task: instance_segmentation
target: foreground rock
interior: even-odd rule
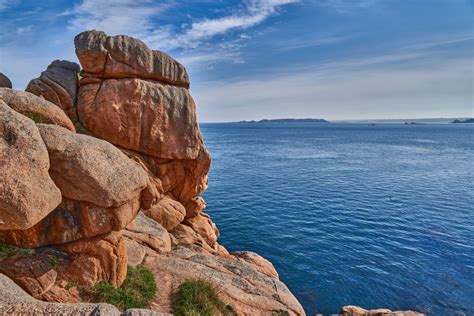
[[[77,55],[84,70],[84,77],[111,78],[122,78],[135,77],[145,79],[149,79],[183,87],[189,88],[189,79],[186,70],[182,65],[165,53],[158,51],[149,49],[146,44],[139,40],[125,35],[111,36],[107,36],[104,32],[92,30],[81,33],[75,37],[74,41]]]
[[[55,104],[65,111],[69,116],[74,118],[76,117],[75,104],[78,86],[78,77],[80,69],[79,65],[75,63],[63,60],[54,60],[47,68],[44,72],[42,72],[39,78],[31,80],[26,89],[26,91],[36,95],[41,96],[46,100]]]
[[[0,99],[4,101],[7,105],[16,111],[30,118],[37,123],[55,124],[66,128],[74,132],[75,132],[75,128],[73,124],[66,114],[59,108],[52,103],[45,100],[31,93],[25,92],[4,88],[0,88]]]
[[[0,230],[15,229],[28,229],[40,221],[52,211],[61,201],[61,193],[48,174],[48,170],[50,166],[46,147],[34,122],[13,110],[0,99],[0,226]]]
[[[51,176],[60,189],[63,195],[70,199],[89,202],[102,207],[117,207],[124,204],[142,191],[147,186],[147,175],[140,167],[119,150],[107,142],[85,135],[75,134],[56,126],[39,124],[38,127],[48,150],[52,166],[50,170]]]
[[[10,279],[4,275],[0,273],[0,314],[3,315],[98,315],[117,316],[121,315],[128,316],[166,316],[166,314],[159,313],[149,310],[131,309],[121,313],[117,308],[112,305],[103,303],[96,304],[86,303],[71,304],[53,303],[44,302],[33,298],[29,295]]]
[[[7,76],[0,72],[0,88],[3,87],[12,89],[12,84],[10,80]]]
[[[172,253],[146,257],[143,264],[152,271],[156,279],[160,281],[160,288],[154,302],[161,312],[171,312],[173,308],[173,295],[181,283],[188,279],[194,279],[198,276],[207,281],[217,288],[220,297],[226,304],[230,304],[235,312],[239,315],[258,315],[275,313],[287,311],[291,315],[305,315],[302,307],[283,283],[276,278],[271,277],[258,271],[254,266],[244,261],[237,260],[231,257],[226,257],[194,252],[189,249],[181,247]]]
[[[357,306],[346,306],[342,308],[341,313],[342,316],[424,316],[424,314],[413,311],[392,311],[388,309],[383,309],[367,310]]]

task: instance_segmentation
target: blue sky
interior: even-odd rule
[[[247,119],[306,117],[337,119],[409,118],[426,117],[460,117],[473,116],[473,90],[474,0],[268,0],[216,1],[86,0],[67,1],[63,0],[0,0],[0,71],[8,75],[17,89],[24,89],[30,79],[35,78],[54,59],[76,60],[73,44],[74,35],[86,29],[101,29],[111,35],[125,34],[140,38],[152,48],[166,51],[183,63],[190,73],[192,93],[197,102],[199,121],[231,121]]]

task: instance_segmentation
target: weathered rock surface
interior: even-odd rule
[[[0,88],[3,87],[12,89],[12,84],[9,78],[4,74],[0,72]]]
[[[189,79],[186,70],[182,65],[165,53],[158,51],[149,49],[146,44],[139,40],[125,35],[111,36],[107,36],[104,32],[93,30],[81,33],[75,37],[74,41],[77,55],[84,70],[84,77],[92,76],[103,78],[126,78],[131,77],[154,80],[170,84],[189,88]]]
[[[304,310],[284,284],[277,279],[261,273],[252,265],[247,262],[225,257],[193,252],[192,250],[181,247],[177,250],[169,253],[153,256],[147,256],[144,261],[144,265],[152,271],[156,279],[160,281],[160,288],[154,301],[162,312],[171,312],[173,308],[173,295],[181,283],[188,279],[194,279],[198,277],[206,280],[216,287],[220,297],[225,303],[230,304],[235,312],[239,315],[261,315],[286,311],[291,315],[304,315]]]
[[[29,92],[41,97],[55,104],[65,111],[70,117],[74,118],[76,117],[75,104],[78,87],[78,79],[80,68],[76,63],[64,60],[55,60],[49,65],[45,71],[41,73],[40,77],[30,81],[26,89]]]
[[[203,145],[195,112],[195,103],[187,89],[135,78],[126,78],[121,80],[111,79],[104,80],[98,83],[84,85],[80,87],[77,105],[78,109],[79,119],[84,126],[97,137],[104,139],[116,145],[159,158],[176,159],[196,159],[200,149]]]
[[[341,311],[341,316],[423,316],[424,314],[418,312],[412,311],[392,311],[388,309],[383,309],[367,310],[357,306],[344,306]]]
[[[38,124],[39,130],[48,150],[51,163],[50,175],[64,196],[70,199],[89,202],[102,207],[118,207],[129,201],[145,188],[147,184],[147,174],[135,163],[119,150],[107,142],[85,135],[72,133],[58,126]]]
[[[151,218],[157,222],[167,230],[170,231],[180,224],[184,219],[186,214],[186,210],[184,206],[180,203],[176,201],[169,197],[165,197],[157,203],[151,206],[150,209],[144,211],[145,215]]]
[[[66,128],[74,132],[76,131],[74,125],[65,113],[59,108],[52,103],[31,93],[4,88],[0,88],[0,99],[4,101],[9,107],[22,114],[32,119],[37,123],[55,124]]]
[[[135,194],[130,200],[121,206],[108,208],[100,207],[92,203],[72,200],[64,198],[60,205],[37,224],[28,229],[6,230],[0,231],[0,241],[24,248],[33,248],[66,243],[84,238],[88,238],[108,233],[112,231],[119,231],[124,228],[134,219],[140,208],[139,194]]]
[[[171,243],[172,243],[170,235],[167,230],[158,223],[140,212],[134,221],[128,225],[126,229],[122,231],[126,242],[129,261],[129,265],[135,266],[142,263],[146,255],[155,254],[156,252],[161,253],[167,252],[171,250]]]
[[[48,153],[36,126],[33,121],[13,110],[0,99],[0,226],[0,230],[13,229],[28,229],[40,221],[52,211],[61,201],[61,193],[48,174],[49,164]]]
[[[237,258],[245,261],[254,266],[258,271],[267,275],[271,277],[278,278],[279,276],[272,263],[266,259],[257,254],[253,252],[247,251],[238,251],[230,253]]]
[[[0,314],[5,315],[86,315],[129,316],[171,316],[171,315],[149,310],[139,309],[131,309],[121,313],[117,308],[112,305],[103,303],[79,303],[75,304],[53,303],[43,302],[32,297],[5,275],[0,274]]]
[[[71,262],[68,266],[70,276],[75,278],[71,280],[81,284],[93,285],[102,280],[106,280],[115,286],[120,286],[125,279],[127,271],[127,264],[128,260],[126,246],[121,232],[113,232],[108,234],[88,239],[83,239],[70,243],[57,246],[56,249],[72,256]]]
[[[213,223],[208,214],[201,213],[196,216],[191,218],[187,218],[182,224],[189,226],[194,231],[202,237],[211,247],[215,245],[218,237],[220,233],[215,224]]]

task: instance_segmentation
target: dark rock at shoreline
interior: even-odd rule
[[[452,123],[474,123],[474,118],[467,118],[469,119],[461,120],[457,119],[451,122]]]

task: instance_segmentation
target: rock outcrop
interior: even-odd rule
[[[0,88],[3,87],[12,89],[12,84],[10,80],[7,76],[0,72]]]
[[[206,190],[211,159],[203,141],[196,116],[196,106],[189,92],[189,79],[184,67],[165,53],[149,49],[143,42],[127,36],[110,36],[98,31],[87,31],[75,37],[76,52],[83,69],[78,77],[79,67],[72,62],[54,61],[38,78],[31,81],[26,93],[0,88],[0,169],[5,177],[0,178],[0,242],[29,249],[28,255],[0,256],[0,271],[37,299],[50,302],[79,304],[73,306],[40,302],[22,293],[15,303],[8,292],[0,301],[0,309],[28,314],[27,304],[31,304],[39,312],[91,313],[95,310],[113,315],[119,311],[108,305],[81,304],[81,295],[70,283],[88,287],[104,281],[119,287],[127,275],[127,266],[143,265],[152,272],[158,284],[157,294],[150,306],[156,315],[173,311],[174,299],[179,287],[185,280],[203,278],[217,288],[220,298],[239,315],[281,314],[304,315],[303,308],[280,279],[272,264],[258,255],[250,252],[229,253],[218,241],[219,231],[205,210],[206,204],[201,194]],[[0,291],[20,293],[0,274]],[[128,310],[125,315],[149,315],[152,311]]]
[[[4,101],[0,100],[0,171],[1,175],[0,180],[0,231],[11,229],[27,229],[36,224],[49,214],[61,201],[61,195],[60,191],[48,174],[50,163],[46,147],[34,122],[28,118],[11,109]]]
[[[31,80],[26,89],[26,91],[36,95],[41,96],[46,100],[55,104],[65,111],[70,117],[76,117],[75,106],[78,84],[78,77],[80,69],[79,65],[75,63],[63,60],[54,60],[47,68],[44,72],[42,72],[39,78]]]
[[[53,124],[61,126],[75,132],[75,128],[72,122],[64,112],[54,104],[45,100],[42,98],[30,93],[4,88],[0,88],[0,99],[4,101],[10,108],[32,119],[36,123],[40,123]]]
[[[412,311],[394,311],[387,309],[381,309],[367,310],[357,306],[344,306],[341,311],[341,316],[424,316],[424,314],[418,312]]]

